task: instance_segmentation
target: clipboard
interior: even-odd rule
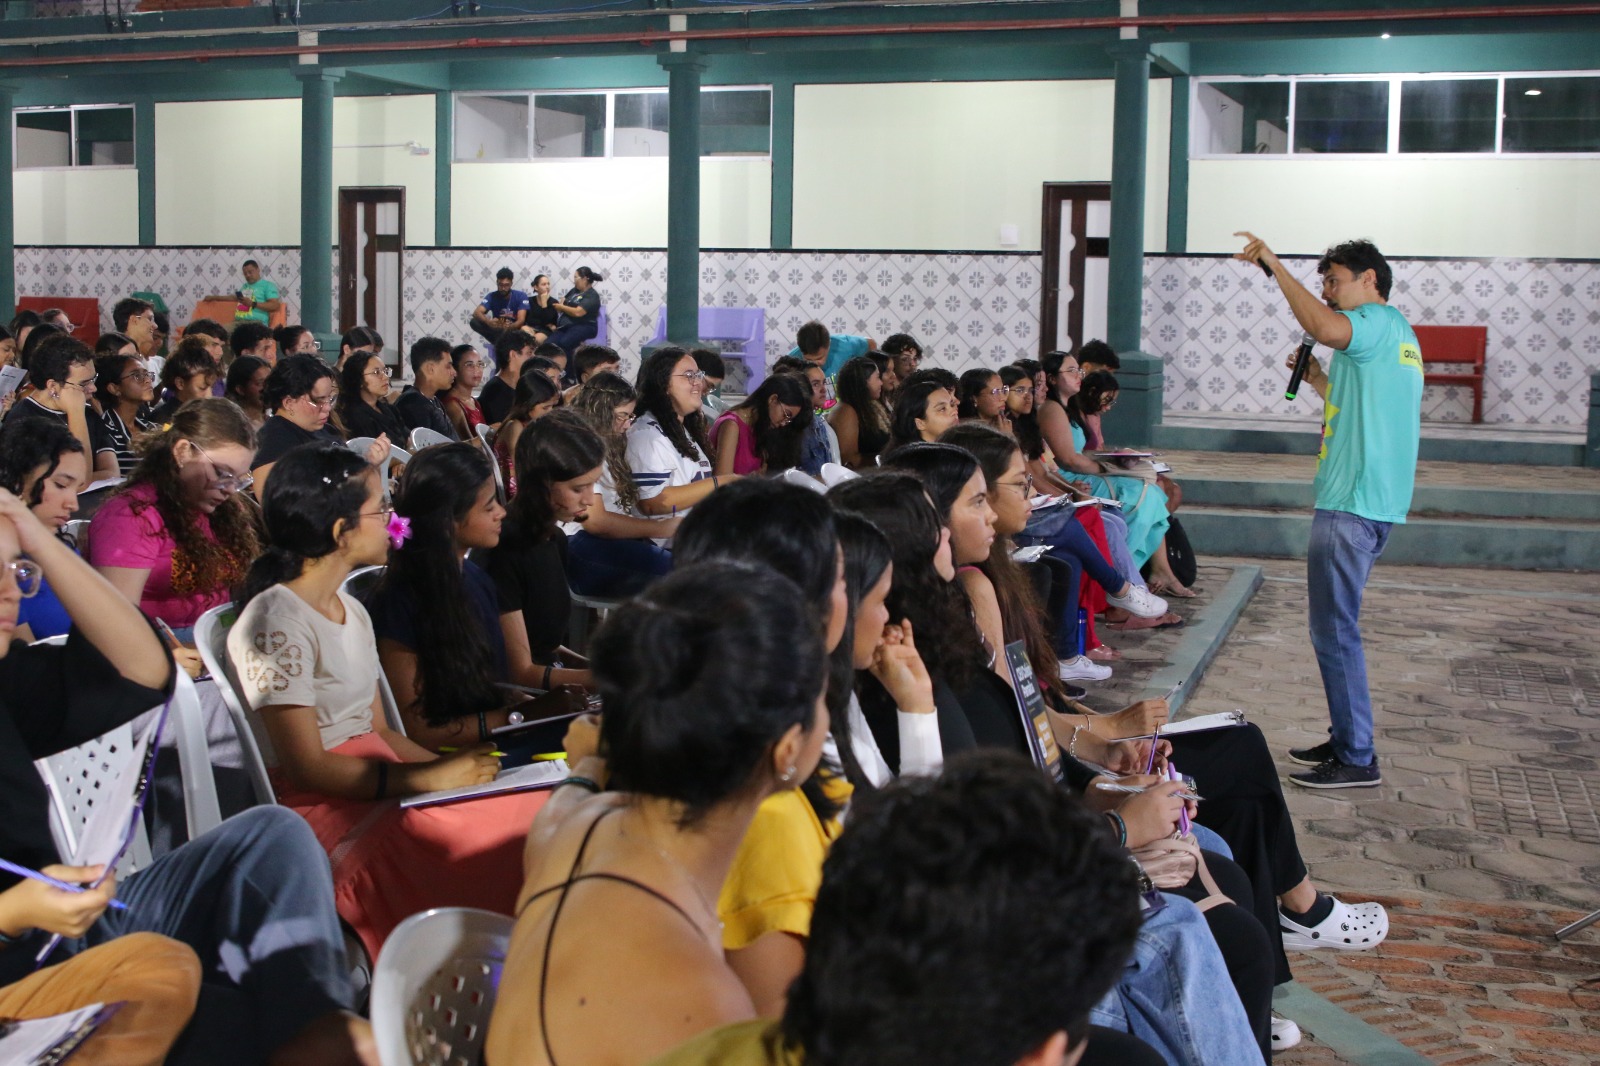
[[[64,1062],[103,1025],[125,1005],[125,1000],[111,1003],[97,1003],[66,1013],[35,1019],[0,1023],[0,1061],[27,1066],[55,1066]]]
[[[1030,752],[1036,764],[1058,782],[1062,782],[1064,775],[1061,760],[1061,754],[1052,730],[1042,692],[1026,652],[1025,641],[1015,641],[1005,646],[1005,654],[1019,711],[1028,740]]]

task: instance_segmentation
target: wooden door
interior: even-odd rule
[[[385,342],[385,362],[397,364],[402,344],[401,325],[403,318],[403,270],[405,189],[401,187],[347,187],[339,189],[339,319],[341,332],[362,324],[378,330]]]
[[[1110,183],[1044,183],[1042,229],[1044,294],[1041,306],[1040,355],[1051,350],[1075,351],[1085,340],[1103,338],[1106,334],[1110,213]]]

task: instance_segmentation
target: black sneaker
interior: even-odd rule
[[[1076,700],[1080,700],[1087,696],[1088,689],[1066,682],[1061,682],[1060,686],[1064,693],[1067,697]]]
[[[1331,759],[1337,758],[1331,740],[1308,748],[1289,749],[1288,754],[1290,760],[1301,765],[1316,766]]]
[[[1376,763],[1366,766],[1356,766],[1343,763],[1335,756],[1323,762],[1309,772],[1290,775],[1289,780],[1297,786],[1316,789],[1334,789],[1368,787],[1375,787],[1381,784],[1381,775]]]

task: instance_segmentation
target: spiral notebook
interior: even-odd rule
[[[66,1013],[27,1021],[0,1020],[0,1062],[22,1066],[55,1066],[66,1061],[102,1025],[122,1009],[123,1001],[107,1004],[97,1003]]]

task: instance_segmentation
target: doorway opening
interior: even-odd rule
[[[405,187],[343,187],[338,190],[340,329],[344,333],[361,324],[375,329],[384,339],[383,359],[388,366],[399,366],[402,347],[401,326],[403,319],[403,271]]]
[[[1040,355],[1052,350],[1074,351],[1086,340],[1106,336],[1109,267],[1110,183],[1044,183],[1041,237],[1043,249],[1043,299],[1041,307]]]

